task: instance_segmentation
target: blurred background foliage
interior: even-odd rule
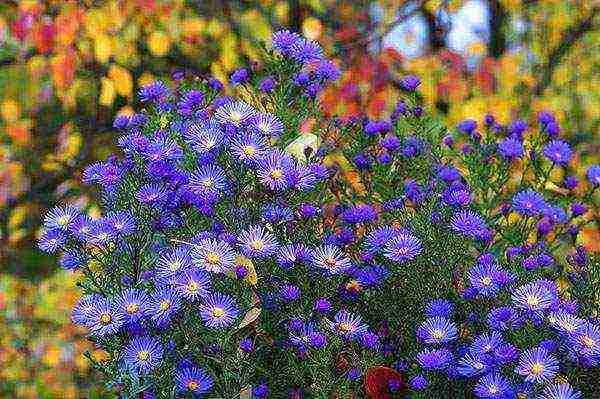
[[[72,398],[102,396],[101,388],[92,386],[83,352],[87,347],[78,330],[70,325],[68,312],[76,298],[74,279],[35,249],[40,217],[51,203],[62,200],[87,204],[91,200],[77,181],[83,165],[108,155],[113,149],[112,119],[119,113],[131,113],[137,107],[135,94],[139,87],[156,79],[169,80],[172,72],[181,71],[201,76],[211,74],[226,82],[231,71],[248,60],[256,60],[260,42],[268,39],[272,31],[286,26],[320,42],[345,71],[340,81],[322,95],[326,111],[347,117],[383,118],[394,104],[400,78],[409,72],[421,76],[425,105],[451,127],[467,117],[479,120],[491,112],[501,124],[516,118],[533,119],[539,110],[555,110],[564,132],[584,155],[575,161],[582,167],[599,154],[600,91],[597,84],[600,65],[600,3],[587,0],[264,0],[260,1],[138,0],[2,0],[0,6],[0,397],[37,398]]]

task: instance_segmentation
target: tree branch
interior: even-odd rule
[[[558,46],[551,51],[547,62],[542,68],[541,75],[533,91],[534,95],[538,96],[541,95],[550,84],[552,79],[553,72],[564,57],[575,43],[583,37],[583,35],[589,31],[598,28],[594,20],[600,11],[600,6],[594,6],[589,15],[578,24],[565,31]]]

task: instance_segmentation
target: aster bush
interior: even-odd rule
[[[92,342],[107,352],[106,361],[91,360],[121,397],[318,397],[457,397],[508,398],[522,392],[527,397],[560,398],[578,397],[570,383],[587,377],[600,360],[600,329],[595,311],[599,279],[596,259],[576,241],[581,228],[594,228],[600,169],[592,165],[584,181],[568,167],[574,152],[559,136],[558,125],[550,113],[542,113],[537,131],[521,120],[502,127],[488,116],[481,130],[473,120],[464,121],[452,133],[424,111],[417,76],[408,76],[399,83],[404,93],[387,119],[375,120],[325,118],[318,93],[341,73],[316,44],[286,30],[274,33],[272,45],[263,49],[263,60],[231,74],[232,97],[222,95],[223,85],[213,78],[176,76],[174,87],[159,81],[141,89],[139,96],[146,107],[143,112],[114,120],[122,153],[86,168],[82,180],[98,186],[97,197],[104,213],[94,220],[74,205],[58,206],[47,215],[39,248],[59,255],[62,267],[80,272],[79,284],[84,294],[72,313],[73,322],[86,328]]]

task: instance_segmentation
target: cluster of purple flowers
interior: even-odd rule
[[[424,112],[415,93],[421,81],[413,75],[401,81],[406,97],[399,101],[388,119],[335,121],[340,144],[320,136],[318,148],[306,147],[300,156],[291,149],[303,118],[319,119],[318,95],[326,84],[341,74],[316,43],[286,30],[273,34],[273,50],[264,69],[241,68],[230,75],[231,90],[253,91],[258,102],[249,103],[223,94],[224,85],[216,79],[178,79],[174,88],[160,81],[141,88],[139,96],[147,111],[114,120],[123,157],[112,156],[83,170],[83,182],[98,186],[102,217],[90,218],[83,209],[71,205],[55,207],[47,214],[38,247],[49,253],[59,253],[62,267],[81,273],[84,295],[73,309],[72,322],[86,328],[93,343],[111,352],[109,365],[95,365],[108,375],[123,374],[115,384],[126,394],[138,394],[142,378],[146,397],[166,397],[174,392],[198,398],[213,393],[233,397],[244,391],[257,398],[311,395],[322,398],[345,388],[361,393],[360,378],[370,365],[386,363],[411,376],[409,384],[394,378],[383,389],[395,396],[407,385],[411,390],[444,396],[440,381],[463,384],[480,398],[530,397],[576,399],[581,393],[555,378],[561,371],[594,367],[600,364],[600,324],[582,311],[575,298],[565,295],[563,284],[586,285],[590,256],[583,246],[575,245],[580,231],[591,223],[589,202],[600,185],[600,167],[591,165],[583,181],[570,166],[574,150],[560,137],[558,123],[550,112],[540,114],[538,133],[520,119],[504,127],[488,116],[481,131],[476,120],[464,120],[451,135]],[[556,191],[546,189],[558,170],[566,172]],[[509,184],[516,163],[522,163],[516,187]],[[426,320],[417,312],[425,306]],[[571,202],[578,190],[586,193]]]

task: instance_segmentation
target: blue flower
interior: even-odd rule
[[[134,289],[128,289],[123,291],[116,303],[119,309],[125,316],[127,323],[135,323],[139,321],[150,314],[149,307],[148,308],[149,299],[148,295],[143,291]]]
[[[417,331],[417,337],[426,344],[446,344],[457,339],[458,330],[453,322],[443,317],[436,316],[428,319],[420,325]]]
[[[204,302],[200,307],[200,316],[208,328],[215,329],[219,329],[227,327],[234,323],[239,313],[238,307],[234,299],[226,294],[218,293],[208,295],[204,300]]]
[[[510,381],[499,372],[495,371],[480,378],[474,388],[474,392],[479,398],[500,399],[505,399],[512,397],[513,391]]]
[[[183,394],[190,393],[194,397],[201,397],[211,391],[213,386],[213,378],[204,370],[194,365],[190,366],[182,367],[176,371],[175,381],[178,392]]]
[[[431,301],[427,304],[425,312],[428,317],[443,317],[447,318],[451,317],[454,311],[454,304],[450,301],[443,299],[437,299]]]
[[[586,175],[588,181],[595,187],[600,187],[600,165],[596,164],[590,166],[587,170]]]
[[[417,354],[417,362],[423,369],[428,370],[441,370],[445,369],[450,366],[454,358],[451,351],[445,348],[440,349],[425,349]]]
[[[557,384],[552,384],[545,387],[539,399],[581,399],[581,393],[575,390],[567,383],[555,383]]]
[[[403,232],[395,236],[386,243],[384,251],[384,256],[391,261],[401,263],[414,259],[422,252],[422,246],[419,238],[407,232]]]
[[[524,149],[523,144],[521,141],[511,137],[509,137],[502,140],[498,145],[498,151],[503,158],[509,160],[522,157],[524,153]]]
[[[279,246],[275,237],[269,232],[259,225],[255,225],[241,232],[238,236],[239,245],[243,253],[250,258],[266,258],[276,253]]]
[[[350,259],[344,255],[342,251],[336,245],[324,245],[313,250],[311,256],[311,263],[314,267],[328,275],[333,275],[342,273],[348,270],[352,265]]]
[[[129,369],[139,374],[144,375],[148,374],[159,366],[163,357],[163,348],[159,340],[153,337],[145,336],[133,338],[124,350],[124,355],[125,363]]]
[[[192,262],[199,267],[212,273],[224,273],[232,270],[235,264],[236,255],[232,247],[226,242],[222,240],[216,240],[212,238],[205,238],[200,240],[193,246],[191,254]]]
[[[534,216],[539,214],[546,207],[546,203],[542,195],[535,191],[529,189],[527,190],[521,191],[514,196],[512,203],[514,210],[522,215],[529,216]]]
[[[531,383],[541,383],[546,382],[554,378],[558,371],[559,365],[558,360],[545,349],[540,347],[536,347],[526,351],[520,356],[519,363],[515,370],[516,373],[525,377],[525,381]]]
[[[561,165],[565,165],[571,160],[572,156],[572,151],[569,145],[565,141],[559,140],[554,140],[543,147],[543,151],[544,155],[551,161],[555,164]]]
[[[488,231],[487,226],[483,218],[476,212],[469,210],[461,210],[454,214],[450,222],[450,227],[456,232],[477,239],[483,238]]]
[[[174,281],[174,288],[184,298],[192,302],[198,301],[208,295],[211,284],[210,278],[204,270],[196,269],[187,269],[180,273]]]
[[[345,310],[340,310],[334,317],[334,319],[331,325],[332,330],[336,333],[347,339],[351,339],[356,337],[367,330],[367,326],[363,322],[360,316],[351,313]]]

